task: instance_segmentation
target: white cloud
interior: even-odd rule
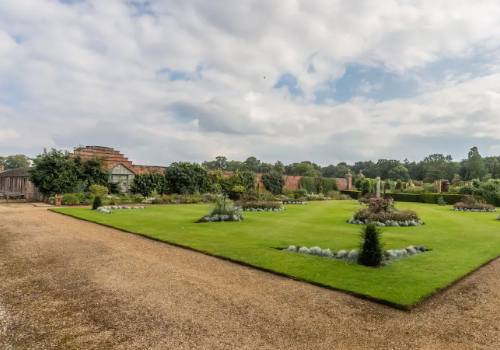
[[[56,1],[22,0],[14,1],[0,0],[0,149],[34,149],[48,147],[70,148],[79,144],[100,144],[118,148],[138,161],[163,164],[182,159],[198,161],[221,154],[240,159],[252,155],[268,160],[298,161],[307,158],[323,164],[366,157],[405,157],[404,153],[423,158],[428,149],[408,142],[404,136],[423,138],[452,135],[458,139],[477,137],[485,138],[490,151],[497,150],[500,142],[500,53],[500,28],[496,24],[500,14],[500,5],[496,0],[466,1],[363,0],[309,1],[265,0],[220,1],[188,0],[151,1],[149,8],[155,15],[141,14],[121,0],[88,0],[70,5]],[[348,63],[374,66],[415,78],[431,64],[447,59],[481,56],[482,77],[450,70],[442,81],[420,76],[420,93],[411,99],[395,99],[379,102],[357,96],[342,104],[330,98],[322,105],[314,104],[316,92],[332,89],[330,83],[341,78]],[[294,75],[304,96],[290,96],[287,89],[272,89],[280,76],[286,73]],[[357,89],[366,94],[385,87],[365,81]],[[186,72],[187,80],[171,80],[175,73],[157,74],[160,69]],[[434,151],[458,155],[456,147],[441,145]]]

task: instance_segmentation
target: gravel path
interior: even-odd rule
[[[500,259],[488,265],[445,292],[433,298],[411,313],[396,310],[350,296],[237,265],[201,254],[67,217],[25,204],[0,205],[0,349],[294,349],[500,349]]]

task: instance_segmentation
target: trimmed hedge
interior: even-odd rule
[[[339,191],[343,194],[349,195],[351,198],[355,199],[359,199],[361,196],[362,191],[346,190],[341,190],[343,191]]]
[[[323,178],[322,181],[323,193],[325,193],[325,194],[331,191],[338,191],[338,187],[337,184],[336,179],[330,178]]]
[[[314,183],[314,178],[310,177],[302,177],[300,180],[301,185],[303,189],[304,189],[309,193],[317,193],[316,190],[315,181]]]
[[[461,201],[464,196],[463,194],[432,193],[415,194],[399,193],[386,193],[385,195],[386,197],[391,196],[395,201],[404,202],[414,202],[432,204],[438,204],[438,198],[442,196],[446,204],[451,205]],[[496,198],[484,198],[480,196],[473,196],[478,200],[486,200],[487,203],[495,206],[500,208],[500,199]],[[353,192],[351,191],[341,191],[344,192]]]

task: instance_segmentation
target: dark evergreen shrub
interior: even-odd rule
[[[272,171],[272,172],[267,173],[262,176],[262,181],[267,190],[271,192],[272,194],[277,195],[281,194],[283,190],[283,186],[285,185],[285,181],[282,175],[276,172]]]
[[[372,267],[376,267],[381,265],[382,260],[383,256],[383,246],[380,240],[382,231],[374,224],[370,224],[362,228],[361,234],[361,238],[360,253],[358,261],[362,265]]]
[[[97,195],[94,199],[93,206],[92,204],[92,209],[95,210],[100,207],[102,206],[102,202],[100,197],[98,196]]]

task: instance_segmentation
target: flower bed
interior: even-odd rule
[[[400,226],[406,227],[413,226],[419,226],[424,224],[420,219],[416,212],[409,210],[400,211],[394,208],[394,200],[390,197],[379,199],[371,199],[368,208],[358,210],[350,220],[346,221],[351,224],[362,225],[369,223],[374,223],[378,226],[391,226],[395,227]]]
[[[281,203],[279,202],[265,202],[249,201],[247,202],[239,202],[235,207],[236,210],[243,211],[254,211],[261,212],[266,211],[270,212],[275,211],[283,211],[284,209]]]
[[[213,214],[207,215],[201,218],[196,222],[199,223],[220,222],[239,222],[244,220],[243,216],[241,214],[234,212],[236,213],[228,214],[223,214],[221,215],[217,214]]]
[[[375,199],[375,195],[371,193],[367,193],[362,197],[358,199],[357,205],[369,204],[372,199]]]
[[[282,204],[291,205],[291,204],[306,205],[307,203],[307,201],[293,201],[295,200],[287,201],[286,200],[282,202],[284,203]]]
[[[293,245],[281,250],[285,251],[316,256],[331,259],[344,261],[345,263],[358,264],[359,252],[356,248],[350,251],[342,250],[335,252],[331,252],[330,249],[322,249],[319,247],[308,248],[303,246],[295,246]],[[426,252],[428,250],[422,245],[418,246],[410,246],[406,249],[390,250],[384,251],[382,266],[386,266],[392,263]]]
[[[460,202],[455,203],[452,210],[456,211],[479,212],[497,212],[496,208],[493,205],[487,204],[485,200],[479,200],[470,195],[465,195]]]
[[[99,207],[95,210],[97,211],[104,214],[110,214],[113,212],[110,210],[114,210],[129,209],[127,210],[134,209],[146,209],[146,207],[144,206],[137,206],[133,207],[123,206],[113,206],[109,207],[103,206],[104,207]]]

